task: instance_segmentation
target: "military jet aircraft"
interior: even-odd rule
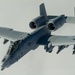
[[[9,67],[16,62],[21,58],[27,53],[31,50],[34,50],[41,45],[43,45],[45,50],[50,53],[52,52],[54,47],[57,46],[58,46],[58,51],[56,52],[57,54],[65,48],[66,48],[70,45],[74,45],[74,46],[73,50],[74,48],[73,54],[75,54],[75,36],[65,36],[51,35],[51,32],[54,31],[58,30],[58,29],[64,25],[64,23],[75,23],[75,18],[73,17],[66,16],[63,14],[58,16],[48,15],[47,15],[44,3],[43,3],[39,6],[40,8],[40,16],[37,17],[30,22],[29,25],[31,29],[35,29],[32,33],[22,32],[16,31],[12,29],[8,28],[0,27],[0,37],[3,37],[4,38],[4,42],[2,43],[6,44],[9,40],[10,41],[10,45],[8,50],[2,61],[2,65],[1,68],[2,66],[1,70],[2,70]]]

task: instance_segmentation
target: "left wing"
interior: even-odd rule
[[[5,40],[5,42],[9,40],[10,41],[14,41],[12,42],[19,40],[21,40],[27,36],[28,36],[28,33],[24,32],[15,31],[15,30],[8,28],[0,27],[0,37],[4,38]]]
[[[54,36],[56,35],[51,36],[48,40],[48,42],[49,40],[52,45],[53,46],[54,46],[67,45],[74,45],[75,43],[75,36]]]

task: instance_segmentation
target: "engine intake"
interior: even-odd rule
[[[55,30],[55,27],[53,23],[49,23],[48,26],[49,30]]]
[[[32,23],[31,21],[29,25],[31,29],[35,29],[36,28],[36,24],[32,21]]]
[[[45,17],[46,16],[42,16],[42,15],[32,20],[29,24],[30,28],[33,29],[34,29],[46,24],[47,20]]]

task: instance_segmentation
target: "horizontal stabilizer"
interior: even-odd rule
[[[67,16],[65,16],[66,22],[67,23],[75,24],[75,17]],[[47,16],[48,20],[53,19],[59,16],[57,15],[58,16],[53,15],[49,15]]]
[[[66,19],[66,23],[70,23],[75,24],[75,17],[72,17],[66,16],[67,18]]]

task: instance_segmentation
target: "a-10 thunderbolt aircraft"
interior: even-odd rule
[[[63,15],[57,16],[47,15],[46,10],[43,2],[40,6],[40,16],[37,17],[30,22],[29,25],[31,29],[36,29],[31,33],[23,32],[15,31],[12,29],[8,28],[0,27],[0,37],[3,37],[4,38],[4,42],[2,43],[6,44],[9,40],[10,41],[10,45],[8,50],[5,56],[2,61],[2,65],[1,68],[2,66],[1,70],[5,69],[5,68],[10,66],[16,62],[21,58],[27,53],[31,50],[34,50],[41,45],[43,45],[45,50],[47,50],[45,51],[51,53],[54,47],[57,46],[58,46],[58,51],[56,52],[57,54],[62,50],[65,48],[66,48],[70,45],[74,45],[73,52],[74,55],[75,53],[75,36],[63,36],[51,35],[51,32],[54,31],[58,30],[58,29],[64,25],[64,23],[75,23],[75,18],[73,17],[71,17]]]

